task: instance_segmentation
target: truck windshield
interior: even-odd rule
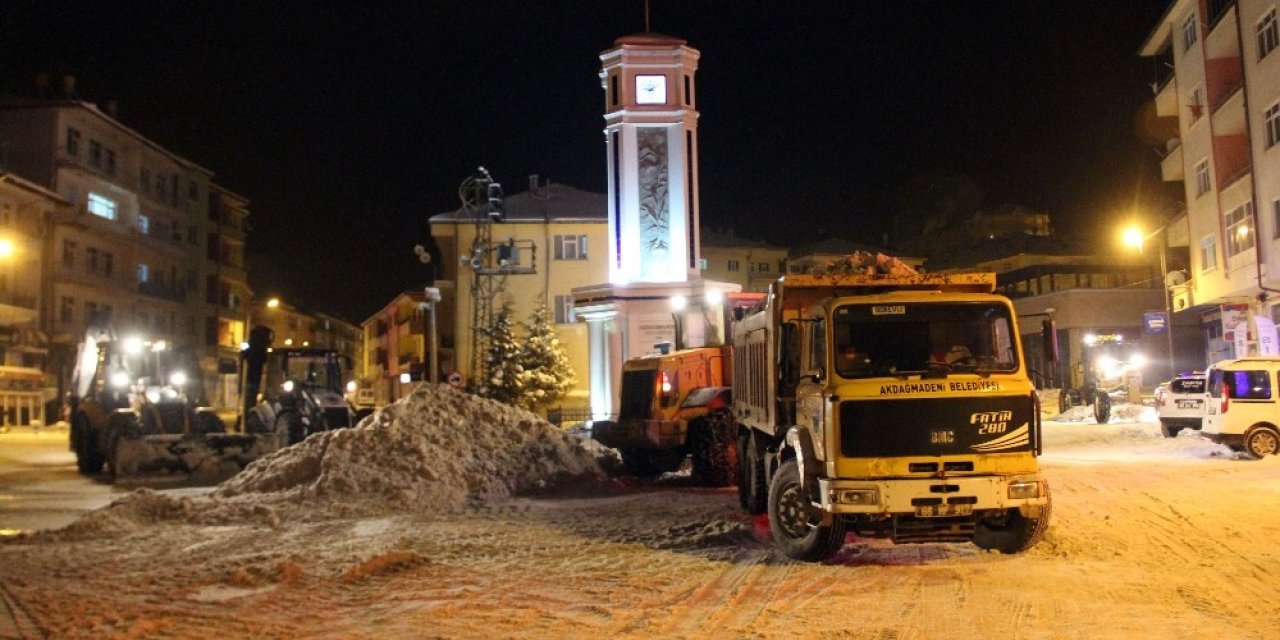
[[[1016,371],[1019,365],[1013,334],[1013,324],[1006,306],[996,303],[905,302],[900,304],[850,304],[837,307],[833,314],[833,355],[835,372],[845,379],[932,372],[964,372],[987,373]]]

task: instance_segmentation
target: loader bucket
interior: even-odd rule
[[[115,444],[111,464],[117,482],[165,481],[199,485],[214,484],[233,476],[254,460],[276,449],[276,438],[269,434],[225,434],[217,433],[200,436],[172,435],[152,435],[134,438],[120,438]]]

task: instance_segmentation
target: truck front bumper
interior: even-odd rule
[[[940,478],[842,479],[819,478],[819,487],[824,512],[839,514],[893,515],[910,515],[928,517],[963,516],[982,511],[1017,508],[1027,517],[1037,517],[1049,500],[1048,483],[1039,474],[1011,476],[973,476]]]

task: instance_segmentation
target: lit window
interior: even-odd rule
[[[1213,270],[1217,268],[1216,257],[1216,238],[1213,234],[1202,238],[1200,249],[1200,255],[1201,271],[1205,272]]]
[[[1264,116],[1264,125],[1266,140],[1266,147],[1270,148],[1280,142],[1280,102],[1277,102],[1265,111]]]
[[[143,234],[146,235],[150,233],[150,220],[148,216],[140,214],[138,220],[138,231]]]
[[[700,269],[704,271],[708,269],[708,262],[706,258],[700,258],[699,261]]]
[[[1258,59],[1260,60],[1264,58],[1280,44],[1280,31],[1277,27],[1277,22],[1276,18],[1277,12],[1274,6],[1257,24],[1256,32],[1258,51]]]
[[[1203,159],[1195,167],[1195,181],[1196,195],[1201,196],[1209,192],[1211,188],[1210,174],[1209,172],[1208,159]]]
[[[115,202],[96,193],[90,193],[88,197],[88,202],[87,207],[89,212],[95,215],[111,220],[115,220],[117,216],[117,206]]]
[[[149,265],[143,263],[139,263],[137,269],[137,278],[139,283],[146,283],[150,281],[149,270]]]
[[[1248,203],[1229,212],[1224,215],[1224,225],[1226,232],[1226,251],[1228,257],[1234,256],[1246,250],[1253,248],[1255,244],[1253,224],[1253,203]]]
[[[1185,52],[1198,41],[1198,22],[1196,14],[1194,12],[1183,22],[1182,33],[1182,38]]]

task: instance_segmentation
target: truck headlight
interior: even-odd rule
[[[838,489],[833,491],[836,502],[844,504],[859,505],[877,505],[880,503],[877,489],[873,487],[867,488],[845,489]]]
[[[129,375],[125,372],[121,372],[117,372],[112,374],[110,378],[111,385],[115,388],[120,389],[128,388],[130,381]]]
[[[1029,480],[1027,481],[1017,481],[1011,482],[1008,486],[1008,497],[1011,499],[1031,499],[1040,497],[1041,493],[1040,488],[1040,481]]]
[[[294,388],[294,381],[290,380],[286,380],[282,385],[282,389],[285,393],[289,393],[293,392]]]
[[[170,385],[181,387],[187,383],[187,377],[185,373],[177,370],[176,372],[172,373],[169,379]]]

